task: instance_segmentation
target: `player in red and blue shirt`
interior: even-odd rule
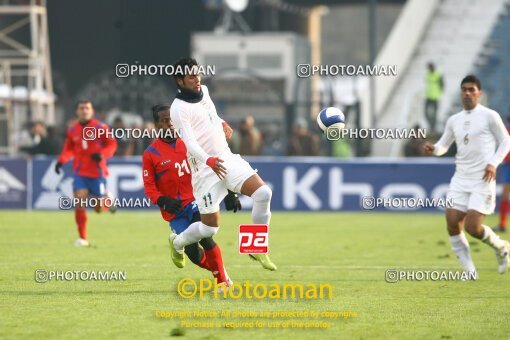
[[[59,174],[63,165],[67,162],[73,159],[73,193],[74,197],[85,201],[89,195],[97,197],[104,197],[107,195],[106,188],[106,179],[108,175],[107,160],[114,154],[118,144],[112,135],[103,132],[111,130],[107,125],[93,118],[94,110],[92,103],[88,100],[82,100],[77,103],[76,112],[79,121],[68,129],[64,146],[55,166],[56,173]],[[88,246],[87,235],[87,217],[85,207],[79,204],[75,208],[75,218],[79,234],[79,238],[75,243],[76,246]],[[104,207],[96,206],[95,209],[98,213],[102,211]]]
[[[183,232],[193,223],[200,222],[200,214],[194,200],[190,169],[187,159],[187,150],[183,141],[177,137],[170,120],[170,105],[157,105],[152,108],[154,122],[158,131],[163,134],[165,138],[158,138],[145,150],[142,157],[143,163],[143,177],[145,194],[151,201],[159,206],[164,220],[169,222],[170,226],[176,234]],[[191,244],[185,247],[184,251],[190,260],[197,265],[212,272],[218,283],[225,283],[228,287],[232,283],[224,267],[220,248],[211,237],[201,239],[198,243]],[[237,196],[230,199],[236,200],[235,207],[234,212],[241,208]]]

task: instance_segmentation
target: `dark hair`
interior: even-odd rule
[[[462,79],[461,84],[461,88],[464,83],[475,83],[479,90],[483,89],[482,88],[480,80],[475,76],[473,75],[468,75]]]
[[[86,104],[90,103],[91,105],[92,106],[93,106],[92,102],[90,100],[86,99],[82,99],[78,100],[76,104],[76,108],[77,108],[82,104]]]
[[[155,123],[159,122],[159,113],[162,112],[166,111],[170,109],[170,105],[166,104],[157,104],[152,107],[152,111],[153,119]]]
[[[193,58],[187,57],[179,59],[173,66],[174,70],[174,78],[176,82],[178,78],[179,79],[183,79],[186,74],[185,72],[188,68],[189,69],[194,66],[198,66],[198,62]]]

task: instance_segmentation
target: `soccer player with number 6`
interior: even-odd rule
[[[474,75],[469,75],[462,80],[460,85],[461,97],[464,110],[451,116],[447,121],[443,134],[436,144],[424,143],[424,150],[427,155],[441,156],[446,153],[454,141],[457,145],[456,160],[456,171],[450,182],[447,198],[453,200],[454,207],[446,209],[446,215],[447,229],[453,250],[465,272],[477,274],[475,266],[471,256],[469,243],[463,231],[463,227],[473,237],[480,240],[494,249],[498,263],[498,270],[501,274],[507,271],[509,263],[510,243],[502,239],[489,227],[483,224],[485,216],[493,213],[495,207],[496,189],[496,169],[510,150],[510,137],[498,113],[480,104],[481,89],[481,82]]]

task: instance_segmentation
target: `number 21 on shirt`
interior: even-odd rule
[[[186,160],[183,160],[182,163],[175,163],[175,168],[179,169],[178,170],[178,174],[180,178],[181,177],[185,174],[183,170],[184,169],[187,174],[191,174],[190,173],[187,162]]]

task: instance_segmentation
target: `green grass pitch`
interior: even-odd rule
[[[444,225],[444,218],[441,214],[386,213],[274,213],[271,226],[270,247],[272,259],[280,267],[277,272],[266,271],[237,251],[237,224],[251,221],[248,213],[222,213],[222,229],[215,237],[222,249],[226,266],[234,282],[271,283],[330,283],[334,288],[332,299],[318,300],[283,299],[279,300],[215,299],[209,295],[202,299],[182,299],[176,292],[177,281],[183,277],[209,278],[210,274],[187,261],[186,268],[178,270],[171,262],[167,241],[169,230],[157,211],[143,212],[119,212],[115,215],[100,215],[90,212],[88,233],[93,247],[86,249],[73,247],[76,235],[73,212],[40,212],[0,211],[0,338],[119,338],[158,339],[171,338],[171,331],[179,327],[179,319],[156,318],[155,311],[350,311],[358,313],[355,318],[331,320],[329,329],[270,328],[244,328],[184,329],[186,338],[217,339],[297,339],[315,337],[323,339],[388,339],[508,339],[510,335],[510,273],[498,275],[495,253],[485,245],[470,238],[472,254],[481,278],[475,282],[411,282],[385,283],[385,269],[459,270],[458,263],[450,248]],[[36,284],[33,272],[38,269],[54,270],[127,271],[127,280],[107,282],[57,281]],[[487,222],[492,225],[497,221],[493,215]],[[231,321],[250,321],[250,319],[236,319]]]

